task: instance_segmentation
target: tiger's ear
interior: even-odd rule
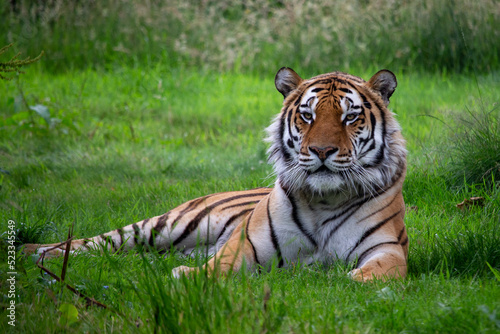
[[[397,84],[396,76],[392,72],[388,70],[381,70],[374,75],[368,82],[368,86],[373,90],[380,94],[386,106],[390,103],[389,99],[392,95],[396,88]]]
[[[302,79],[295,71],[290,68],[286,67],[282,67],[277,73],[275,77],[275,85],[278,91],[286,98],[289,94],[292,91],[298,87],[302,81]]]

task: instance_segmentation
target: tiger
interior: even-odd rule
[[[139,245],[162,251],[177,251],[188,256],[209,255],[209,260],[201,267],[178,266],[172,270],[173,277],[189,276],[201,271],[219,277],[244,270],[253,271],[269,270],[274,266],[284,268],[299,264],[343,262],[353,268],[347,273],[353,280],[365,282],[374,280],[401,279],[407,275],[408,237],[404,222],[405,206],[402,189],[406,173],[406,149],[400,126],[388,108],[389,100],[397,86],[396,76],[390,70],[380,70],[367,81],[344,72],[334,72],[303,79],[291,68],[283,67],[275,75],[275,87],[284,97],[282,109],[267,128],[268,160],[276,177],[274,187],[212,194],[189,201],[163,214],[90,238],[72,241],[70,251],[85,251],[104,246],[111,251],[127,251]],[[26,244],[25,252],[56,256],[65,253],[65,244],[50,250],[55,244]]]

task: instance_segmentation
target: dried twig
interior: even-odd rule
[[[67,240],[66,249],[64,256],[63,265],[61,275],[61,281],[63,282],[65,278],[69,256],[71,249],[72,236],[73,230],[73,225],[69,228]]]
[[[72,238],[72,228],[70,228],[68,235],[68,239],[64,242],[60,243],[49,249],[45,250],[35,264],[42,270],[57,281],[63,283],[65,287],[72,292],[80,297],[85,299],[88,305],[94,305],[98,306],[102,308],[108,308],[107,306],[101,303],[90,297],[86,296],[80,292],[70,285],[64,282],[64,279],[68,262]],[[65,254],[62,272],[60,277],[55,274],[45,267],[43,266],[43,262],[46,253],[54,249],[58,248],[66,243]],[[42,264],[39,264],[41,260]]]

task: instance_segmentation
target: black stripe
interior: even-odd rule
[[[365,203],[372,198],[368,198],[360,204],[338,224],[331,230],[328,236],[325,240],[325,246],[341,226]],[[351,206],[349,209],[353,208],[355,206]],[[376,197],[380,196],[379,195],[378,193]],[[345,211],[341,214],[343,214],[347,211]],[[328,222],[328,220],[324,222]]]
[[[227,227],[231,225],[235,220],[241,217],[246,215],[250,212],[254,210],[253,207],[252,209],[248,209],[241,211],[237,214],[233,215],[230,219],[228,219],[222,230],[217,238],[215,243],[222,237],[227,229]]]
[[[151,247],[154,247],[155,245],[156,236],[161,234],[166,225],[166,223],[170,214],[170,211],[159,217],[155,225],[151,229],[149,238],[148,243]]]
[[[408,237],[406,237],[402,243],[401,241],[401,246],[403,246],[403,247],[407,245],[409,240],[408,241]]]
[[[327,220],[323,221],[322,225],[324,225],[330,221],[339,218],[353,208],[357,206],[358,207],[347,216],[336,226],[331,230],[329,235],[325,243],[326,244],[335,233],[354,213],[362,206],[367,202],[378,197],[379,196],[385,193],[401,178],[402,174],[400,171],[399,173],[395,174],[392,180],[391,185],[384,189],[380,188],[378,189],[376,195],[368,197],[356,202],[348,207],[348,208],[342,211],[341,213],[327,219]],[[391,201],[386,207],[392,203],[398,195],[398,192]],[[375,212],[382,211],[385,207]],[[361,220],[363,220],[369,217],[368,215]]]
[[[272,156],[273,158],[275,154],[281,153],[283,156],[284,160],[288,162],[289,161],[291,160],[291,157],[289,153],[284,147],[282,144],[283,143],[283,139],[285,124],[287,110],[282,113],[280,121],[279,130],[279,147],[276,152],[272,151],[274,152],[269,156],[268,161],[270,162]],[[275,159],[278,160],[280,159]]]
[[[382,227],[383,226],[389,221],[399,214],[400,214],[401,210],[399,210],[387,218],[376,224],[366,231],[354,246],[349,253],[346,258],[347,261],[351,255],[358,246],[367,238]]]
[[[90,248],[86,245],[90,242],[92,241],[88,239],[83,239],[83,246],[87,249],[88,249]]]
[[[400,242],[403,234],[405,230],[405,229],[404,225],[403,227],[399,234],[397,239],[398,241],[399,242]]]
[[[377,245],[371,247],[366,250],[358,257],[357,264],[357,268],[359,268],[359,266],[367,255],[373,251],[374,249],[384,245],[392,244],[393,245],[398,244],[398,242],[394,241],[390,241],[392,242],[384,242]]]
[[[109,242],[111,242],[111,246],[112,246],[114,251],[117,251],[118,249],[118,247],[116,247],[115,241],[114,241],[112,236],[108,236]]]
[[[294,222],[302,233],[303,233],[314,246],[316,248],[317,246],[317,242],[313,239],[311,234],[307,231],[305,229],[303,225],[298,216],[298,211],[294,199],[291,194],[286,194],[290,203],[291,203],[292,207],[292,218]]]
[[[365,151],[362,154],[361,158],[367,154],[367,153],[375,148],[375,142],[374,138],[375,134],[375,128],[377,124],[376,118],[372,111],[371,113],[370,111],[370,117],[371,129],[370,134],[367,138],[363,138],[359,140],[364,144],[360,147],[360,152],[363,151],[367,144],[371,142],[371,144],[369,148]]]
[[[281,182],[283,181],[279,179],[278,178],[279,185],[286,195],[289,193],[289,188]]]
[[[383,159],[384,155],[384,152],[386,144],[387,129],[386,128],[386,119],[384,110],[381,107],[377,102],[378,101],[374,101],[375,104],[379,110],[382,126],[382,140],[383,142],[379,149],[379,151],[375,159],[375,163],[376,165],[380,164]]]
[[[304,92],[305,91],[301,92],[299,96],[297,97],[296,98],[294,104],[294,106],[298,106],[300,103],[302,99]]]
[[[118,247],[122,247],[123,243],[123,237],[124,231],[123,233],[123,228],[119,228],[116,230],[120,237],[120,246]]]
[[[368,137],[366,138],[357,138],[357,139],[359,142],[359,151],[361,152],[363,149],[372,138]]]
[[[109,236],[105,236],[104,234],[101,234],[100,236],[106,243],[109,242],[111,244],[113,251],[116,251],[117,249],[115,245],[115,243],[112,237],[108,235]]]
[[[271,239],[274,247],[276,251],[278,260],[279,260],[278,267],[282,267],[283,265],[283,260],[279,244],[276,233],[275,232],[273,226],[272,219],[269,206],[270,202],[268,198],[267,209],[268,220],[271,232]]]
[[[293,112],[292,108],[291,107],[288,111],[287,118],[287,125],[290,138],[291,136],[292,138],[291,124],[291,120]]]
[[[268,157],[268,162],[272,161],[275,156],[279,154],[281,150],[280,151],[280,147],[275,147],[270,153]]]
[[[334,79],[338,82],[340,82],[342,81],[336,78],[326,78],[324,79],[318,79],[309,84],[304,90],[305,91],[311,87],[311,86],[325,84],[325,85],[330,84],[332,84]]]
[[[392,199],[388,204],[377,210],[373,212],[359,220],[356,222],[358,223],[369,218],[370,217],[380,212],[389,207],[393,203],[400,193],[398,192]]]
[[[385,189],[379,189],[376,194],[359,200],[355,202],[341,212],[329,218],[322,222],[322,226],[328,223],[328,222],[339,218],[348,212],[355,207],[355,210],[349,213],[349,215],[343,219],[341,223],[332,230],[328,239],[340,228],[342,224],[346,222],[360,207],[369,201],[376,198],[381,195],[386,193],[387,191],[391,186]],[[369,217],[369,216],[362,218],[365,219]]]
[[[374,136],[375,128],[377,124],[376,118],[373,112],[370,112],[370,116],[371,128],[372,129],[370,138],[372,138],[373,140]]]
[[[223,211],[232,208],[244,206],[249,206],[254,205],[260,202],[260,200],[256,200],[258,201],[248,201],[232,205],[226,207],[221,209],[221,211]]]
[[[139,237],[140,229],[136,223],[132,224],[132,226],[134,230],[134,241],[136,245],[139,244]]]
[[[365,95],[358,91],[359,94],[362,99],[363,103],[363,106],[369,109],[373,108],[372,107],[371,103],[369,102],[368,101]]]
[[[172,224],[172,226],[182,218],[186,213],[191,211],[193,207],[195,207],[200,203],[204,201],[208,196],[205,196],[188,202],[189,204],[182,210],[181,211],[173,221]]]
[[[237,195],[232,197],[223,199],[208,206],[203,210],[199,212],[197,216],[190,221],[186,227],[183,232],[173,243],[174,247],[178,244],[192,233],[198,226],[201,220],[211,212],[215,208],[218,206],[240,198],[253,197],[265,195],[269,195],[266,191],[265,193],[257,193]]]
[[[141,222],[142,227],[141,225],[141,228],[144,229],[145,225],[149,222],[150,218],[149,218],[146,219]]]
[[[371,167],[376,166],[380,164],[384,158],[385,145],[380,145],[377,153],[374,160],[374,163],[371,164]]]
[[[248,231],[251,219],[253,215],[254,211],[253,211],[247,220],[245,232],[245,236],[252,248],[254,254],[255,262],[260,265],[260,263],[257,256],[256,250],[253,244],[250,239],[250,237]]]
[[[367,155],[368,153],[376,148],[375,141],[374,139],[370,139],[370,147],[363,152],[360,156],[359,159],[360,159]],[[363,166],[365,168],[374,167],[377,165],[371,161]],[[364,149],[364,146],[363,147]]]
[[[298,128],[297,124],[294,124],[295,129],[297,133],[300,133],[301,131],[299,127]],[[300,140],[298,139],[300,138],[296,136],[292,136],[292,139],[296,141]]]
[[[316,109],[320,109],[323,105],[328,103],[329,101],[326,99],[319,99],[316,105]]]
[[[360,202],[356,202],[351,205],[343,210],[343,211],[332,216],[331,216],[325,220],[321,223],[321,226],[323,226],[330,222],[331,221],[339,218],[354,208],[357,207],[355,211],[353,212],[347,217],[344,220],[348,219],[360,206],[369,200],[371,200],[371,196],[370,198],[365,198],[364,201]]]

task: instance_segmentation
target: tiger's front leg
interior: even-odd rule
[[[357,281],[366,282],[375,279],[379,279],[384,280],[392,278],[400,279],[406,277],[407,269],[407,262],[405,253],[403,247],[399,244],[387,244],[378,249],[365,260],[363,262],[360,267],[355,269],[350,272],[350,276]]]

